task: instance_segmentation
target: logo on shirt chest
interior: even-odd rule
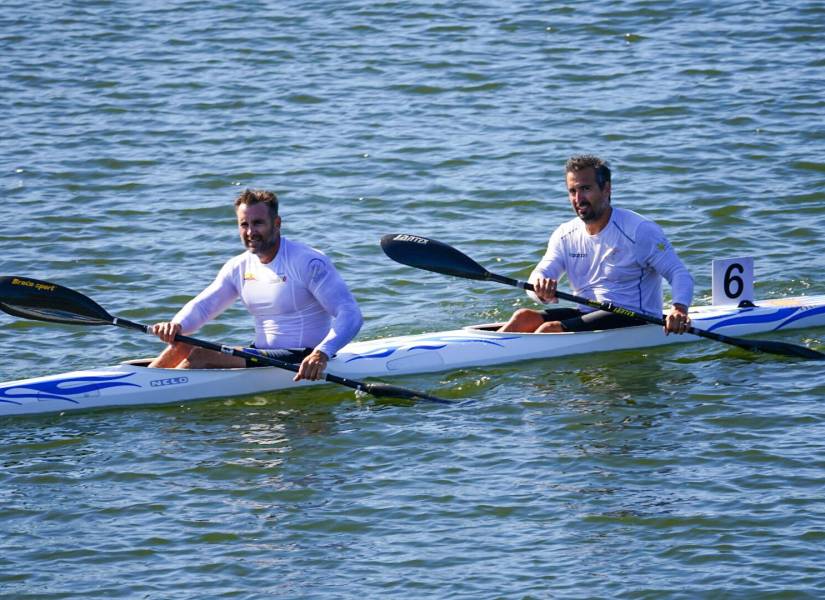
[[[604,259],[614,259],[618,258],[622,254],[619,248],[614,247],[609,249],[603,256]],[[572,251],[568,253],[569,258],[578,259],[585,259],[589,256],[587,252],[576,252]]]
[[[259,281],[263,283],[277,284],[278,283],[285,283],[287,278],[286,279],[286,275],[278,275],[274,273],[268,274],[262,277],[248,271],[244,273],[244,281]]]

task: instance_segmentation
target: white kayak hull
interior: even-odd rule
[[[349,344],[328,364],[329,373],[357,380],[369,378],[383,379],[396,376],[502,364],[520,361],[615,350],[653,347],[702,339],[691,335],[664,335],[661,327],[652,325],[612,330],[578,333],[542,334],[499,333],[480,325],[450,331],[393,337]],[[134,361],[113,366],[0,383],[0,416],[55,412],[115,406],[175,404],[200,399],[246,395],[317,384],[319,382],[292,382],[293,373],[277,368],[190,370],[149,369]],[[720,307],[692,307],[691,314],[695,327],[731,336],[740,336],[793,329],[825,326],[825,295],[761,301],[754,308]]]

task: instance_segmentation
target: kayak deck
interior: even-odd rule
[[[696,341],[702,338],[692,335],[666,335],[659,325],[643,325],[618,329],[571,333],[505,333],[497,331],[500,322],[469,326],[457,330],[397,337],[353,343],[344,348],[330,365],[330,371],[335,373],[339,365],[346,367],[346,376],[359,377],[400,375],[488,365],[542,358],[551,358],[585,353],[649,347]],[[762,301],[753,307],[719,306],[692,307],[690,312],[694,327],[731,336],[739,336],[798,328],[825,326],[825,295]]]

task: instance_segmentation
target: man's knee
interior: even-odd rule
[[[543,323],[537,328],[536,327],[535,333],[560,333],[565,331],[560,321],[548,321]]]
[[[189,355],[188,359],[181,364],[180,368],[193,369],[237,368],[241,368],[246,366],[246,361],[242,358],[227,354],[199,347],[195,347]]]
[[[509,321],[500,331],[532,332],[543,323],[543,318],[542,313],[531,309],[521,308],[514,312]]]
[[[160,368],[174,368],[178,367],[185,361],[192,349],[192,346],[178,342],[169,345],[150,363],[149,367]]]
[[[215,368],[216,358],[216,352],[199,347],[194,347],[181,365],[181,368],[190,369],[194,369]]]

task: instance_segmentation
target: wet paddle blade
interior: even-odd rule
[[[26,277],[2,276],[0,280],[0,309],[9,314],[22,318],[50,322],[86,325],[113,325],[113,317],[104,309],[88,297],[75,291],[56,284]]]
[[[825,360],[825,353],[820,352],[801,345],[777,341],[759,340],[753,340],[738,338],[727,338],[727,341],[735,340],[735,345],[751,351],[768,353],[792,357],[803,358],[813,360]]]
[[[407,399],[415,401],[425,401],[443,404],[455,404],[452,401],[401,387],[383,383],[362,383],[362,390],[376,397],[386,397],[402,399]]]
[[[388,234],[381,238],[381,246],[386,255],[397,262],[420,269],[458,277],[479,280],[488,280],[490,274],[486,269],[469,257],[449,245],[430,239],[408,234]]]

